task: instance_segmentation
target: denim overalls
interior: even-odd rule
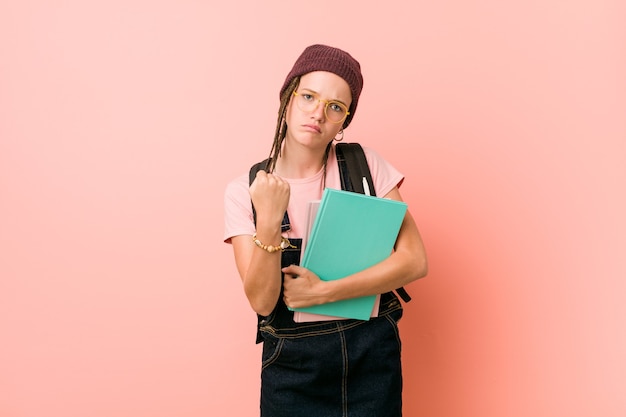
[[[288,310],[281,296],[273,312],[268,317],[259,317],[257,342],[263,341],[261,384],[261,417],[401,417],[402,404],[401,343],[399,336],[397,322],[402,316],[402,307],[396,295],[390,292],[382,295],[379,316],[368,321],[356,320],[342,320],[306,323],[294,323],[293,312]],[[289,248],[282,253],[282,267],[299,263],[301,239],[290,239],[295,248]]]

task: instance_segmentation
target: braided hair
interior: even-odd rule
[[[284,90],[282,95],[281,95],[276,128],[273,144],[270,153],[265,169],[267,173],[272,173],[275,169],[277,160],[281,153],[282,145],[287,132],[286,113],[287,106],[289,103],[294,92],[298,87],[300,80],[300,76],[298,76],[293,78]],[[332,141],[330,141],[327,146],[323,156],[323,183],[325,184],[328,155],[331,147]]]

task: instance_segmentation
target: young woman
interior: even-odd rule
[[[232,244],[237,268],[249,303],[259,317],[259,341],[264,342],[262,358],[261,417],[291,416],[349,416],[368,417],[401,416],[402,379],[397,321],[402,317],[402,307],[392,291],[426,275],[427,265],[425,251],[416,225],[410,213],[405,216],[392,254],[385,260],[365,270],[335,281],[322,281],[314,272],[298,266],[301,240],[306,223],[306,203],[321,198],[324,187],[341,188],[333,141],[340,140],[355,114],[363,82],[359,63],[347,53],[339,49],[323,45],[311,45],[298,58],[280,90],[280,104],[276,133],[268,161],[249,186],[248,173],[230,182],[225,193],[225,241]],[[368,320],[324,320],[295,323],[293,313],[287,307],[297,308],[373,294],[381,294],[378,315]],[[371,149],[364,148],[378,196],[401,201],[399,187],[405,177]],[[289,226],[283,223],[285,211],[290,221]]]

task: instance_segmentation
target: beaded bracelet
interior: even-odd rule
[[[256,246],[270,253],[273,253],[279,251],[284,252],[284,250],[290,247],[295,248],[287,238],[281,236],[281,241],[279,246],[267,245],[263,244],[257,237],[256,233],[253,234],[252,239]]]

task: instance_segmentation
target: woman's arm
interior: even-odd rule
[[[344,278],[332,281],[322,281],[313,272],[298,266],[292,266],[282,269],[288,275],[298,276],[297,280],[285,278],[284,287],[284,295],[286,304],[291,308],[304,307],[351,298],[388,292],[405,285],[426,275],[428,269],[425,249],[417,227],[410,213],[407,211],[399,232],[394,251],[387,259],[367,269]],[[396,186],[384,197],[403,201]]]
[[[281,250],[271,253],[258,247],[253,241],[251,235],[239,235],[231,239],[238,271],[242,280],[245,293],[253,310],[259,314],[265,316],[270,314],[276,305],[282,287],[281,264]],[[266,245],[278,246],[281,241],[281,224],[289,199],[290,189],[288,183],[276,176],[259,171],[254,182],[250,187],[250,195],[256,211],[256,227],[257,239]]]

